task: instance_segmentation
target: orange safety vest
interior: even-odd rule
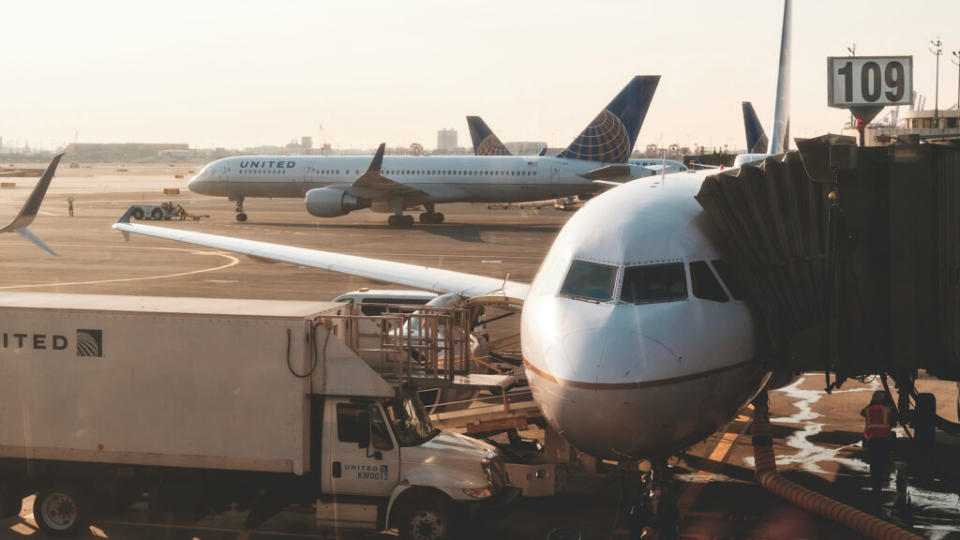
[[[880,438],[889,438],[891,434],[890,420],[892,411],[889,407],[880,403],[876,403],[868,406],[866,410],[866,416],[864,435],[865,439]]]

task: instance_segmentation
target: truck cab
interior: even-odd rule
[[[414,392],[378,399],[329,396],[322,398],[323,433],[320,460],[322,467],[320,482],[323,495],[317,507],[318,525],[365,528],[397,528],[402,537],[421,540],[448,538],[454,533],[459,518],[510,503],[520,491],[509,486],[502,459],[490,444],[434,427]]]

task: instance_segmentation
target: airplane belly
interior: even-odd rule
[[[619,384],[603,384],[569,381],[558,379],[526,362],[527,380],[547,422],[576,447],[592,455],[610,459],[643,459],[668,457],[707,437],[733,418],[759,391],[767,378],[758,361],[745,361],[722,369],[665,380]]]
[[[207,195],[234,197],[267,198],[302,198],[309,186],[302,182],[239,181],[222,180],[205,182],[202,191],[192,188],[192,191]]]

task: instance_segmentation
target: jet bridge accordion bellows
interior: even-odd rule
[[[731,249],[731,262],[751,288],[750,297],[768,341],[765,348],[776,358],[774,366],[793,372],[830,369],[841,379],[884,371],[922,369],[944,378],[960,378],[960,226],[960,149],[932,144],[897,144],[881,147],[858,148],[845,138],[828,136],[798,141],[799,150],[706,178],[696,198]]]

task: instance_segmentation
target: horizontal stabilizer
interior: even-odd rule
[[[607,165],[587,172],[579,176],[588,180],[595,181],[608,181],[620,183],[643,177],[652,175],[653,171],[647,168],[633,165]]]
[[[512,155],[484,121],[478,116],[466,116],[474,149],[475,155],[480,156],[508,156]]]
[[[628,84],[595,118],[558,157],[572,159],[616,163],[623,163],[627,161],[634,147],[640,130],[659,82],[660,76],[636,76]]]

